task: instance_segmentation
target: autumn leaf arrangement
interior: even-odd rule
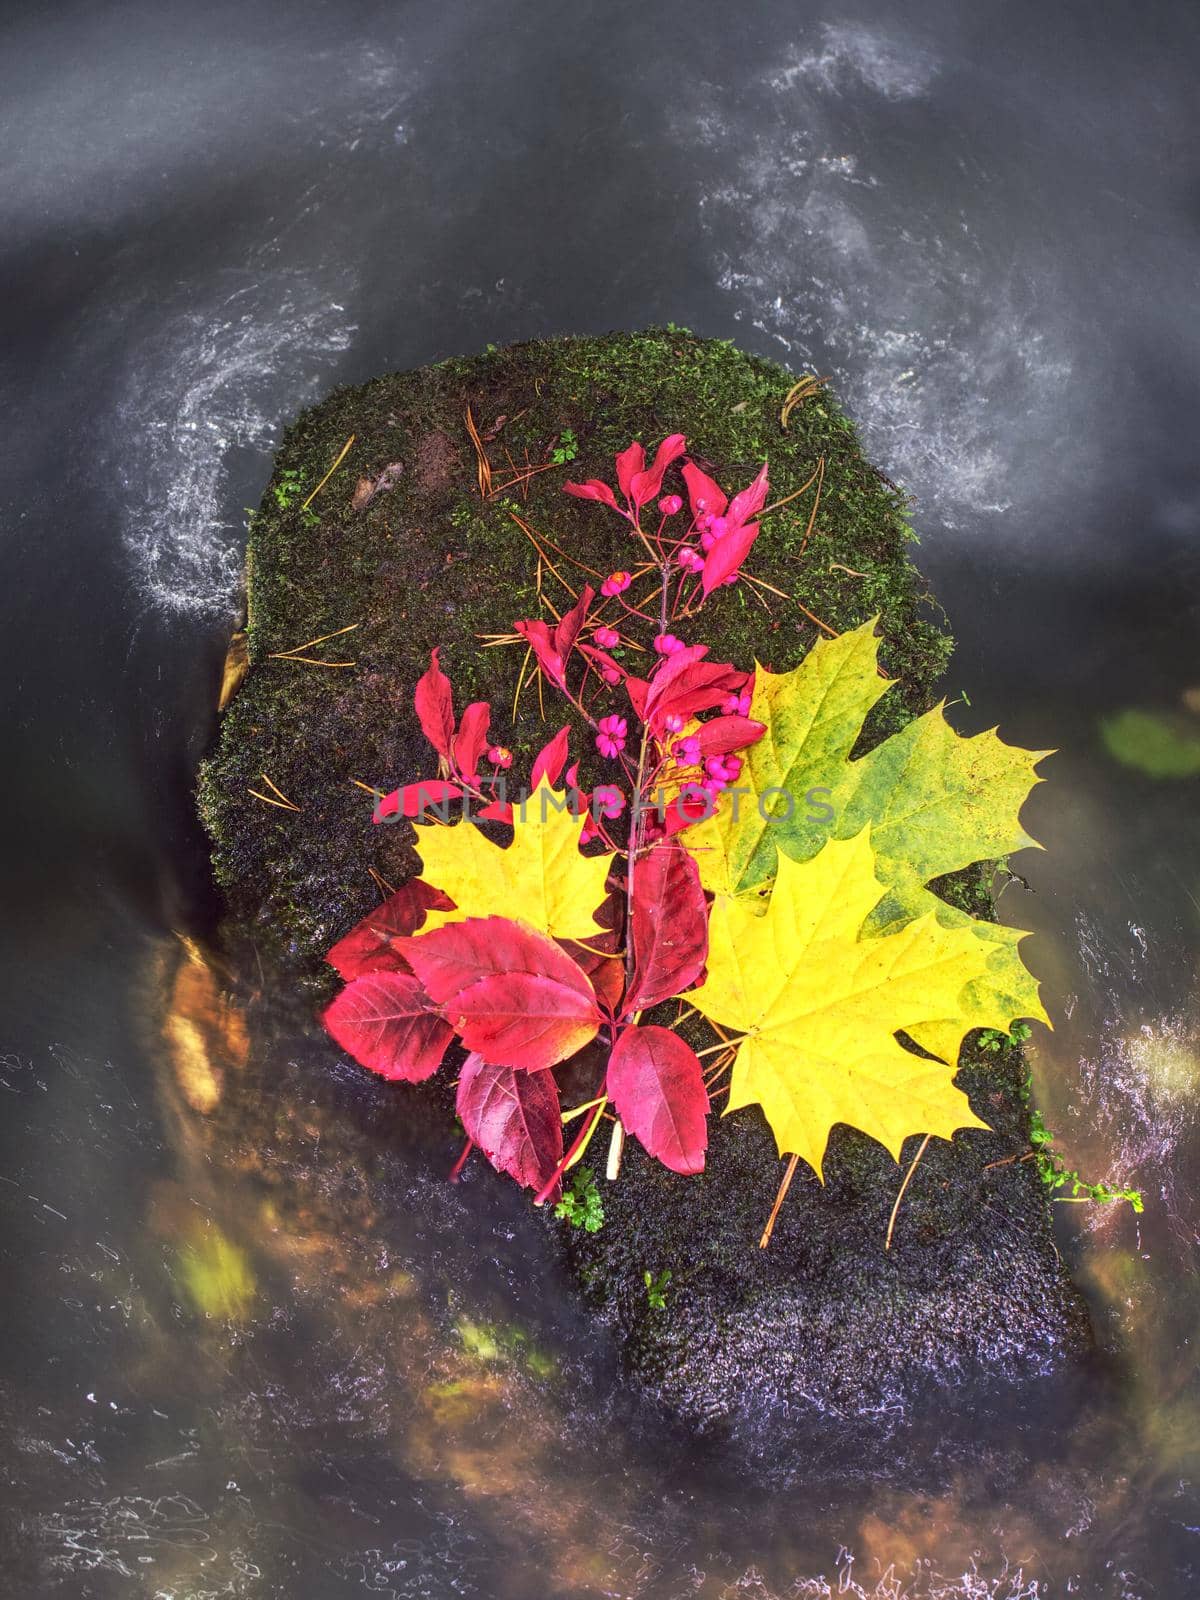
[[[346,984],[323,1015],[329,1033],[358,1063],[388,1079],[417,1084],[438,1072],[456,1040],[457,1111],[467,1138],[455,1175],[474,1150],[546,1203],[603,1125],[609,1129],[608,1172],[617,1176],[627,1134],[676,1174],[703,1172],[713,1102],[728,1112],[759,1106],[792,1173],[801,1159],[819,1175],[832,1128],[845,1123],[879,1140],[897,1161],[906,1138],[984,1127],[953,1080],[965,1035],[1046,1015],[1018,949],[1022,933],[968,916],[929,887],[946,874],[1033,843],[1017,820],[1042,754],[1005,745],[994,732],[960,737],[937,706],[864,754],[853,755],[867,715],[891,685],[880,672],[874,623],[820,640],[796,668],[781,674],[716,661],[695,633],[712,592],[743,581],[769,591],[745,566],[770,511],[767,467],[732,498],[687,454],[683,436],[669,436],[649,463],[638,442],[616,456],[616,487],[597,479],[564,487],[629,525],[630,567],[582,584],[564,615],[521,620],[486,644],[524,646],[527,665],[583,719],[609,780],[585,791],[565,726],[538,753],[524,789],[514,790],[511,753],[493,740],[491,706],[472,702],[458,717],[437,649],[415,691],[415,714],[438,759],[437,775],[377,797],[375,823],[413,822],[421,871],[336,943],[327,956]],[[683,491],[663,492],[668,471]]]

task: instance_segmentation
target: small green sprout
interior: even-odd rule
[[[551,453],[551,460],[556,465],[564,465],[574,460],[578,453],[578,443],[575,433],[570,429],[564,429],[561,433],[557,444]]]
[[[981,1049],[995,1053],[1007,1047],[1015,1047],[1030,1040],[1032,1030],[1027,1023],[1017,1022],[1008,1034],[990,1029],[982,1030],[978,1043]]]
[[[672,1276],[671,1269],[665,1269],[655,1276],[647,1268],[643,1275],[647,1301],[650,1307],[656,1310],[665,1310],[667,1290]]]
[[[556,1217],[567,1221],[573,1227],[583,1227],[587,1233],[597,1233],[603,1225],[605,1218],[602,1200],[593,1174],[587,1167],[581,1167],[576,1171],[569,1189],[565,1190],[554,1211]]]

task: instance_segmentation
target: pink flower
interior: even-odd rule
[[[737,695],[731,695],[722,703],[721,710],[725,715],[734,715],[747,716],[751,708],[751,695],[748,691]]]
[[[664,727],[667,732],[674,733],[681,732],[685,724],[683,716],[677,713],[670,713],[664,719]]]
[[[675,515],[682,509],[683,502],[681,497],[676,494],[671,494],[662,497],[657,504],[661,513],[667,517]]]
[[[677,765],[681,767],[687,767],[699,765],[701,749],[699,738],[693,735],[677,741],[673,748],[673,754]]]
[[[694,575],[702,571],[704,566],[704,559],[693,546],[687,545],[680,549],[676,557],[677,563],[681,569]]]
[[[667,656],[675,655],[686,648],[685,643],[675,635],[668,633],[662,633],[654,638],[654,648],[660,655]]]
[[[496,745],[489,748],[487,752],[488,760],[497,767],[503,769],[511,768],[513,761],[512,751],[502,746]]]
[[[621,643],[621,637],[618,631],[608,626],[602,625],[595,628],[592,635],[594,643],[602,649],[612,649]]]
[[[735,781],[740,774],[742,767],[742,761],[734,756],[726,757],[712,756],[704,762],[705,771],[710,780],[722,787]]]
[[[611,820],[621,815],[626,806],[626,797],[619,787],[609,784],[600,784],[593,790],[592,801],[593,811],[607,819]]]
[[[632,582],[632,575],[627,571],[619,570],[612,573],[602,582],[600,591],[603,596],[612,597],[620,594],[629,588]]]
[[[604,682],[613,687],[621,682],[621,673],[615,666],[605,666],[600,669],[600,674]]]
[[[610,715],[600,719],[595,744],[599,753],[607,758],[615,758],[625,747],[627,731],[627,721],[618,715]]]

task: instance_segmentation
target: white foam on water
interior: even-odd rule
[[[350,348],[355,328],[342,300],[349,286],[343,283],[336,298],[315,274],[278,268],[265,274],[254,266],[222,276],[207,298],[153,318],[130,352],[118,402],[116,432],[121,448],[113,464],[123,491],[123,536],[139,592],[152,604],[167,611],[197,615],[228,614],[238,594],[244,521],[229,505],[228,453],[239,448],[269,453],[276,443],[280,420],[318,396],[341,353]]]
[[[674,135],[721,175],[697,202],[711,244],[713,277],[734,303],[733,317],[766,337],[792,366],[820,366],[861,424],[873,459],[951,525],[973,514],[1009,509],[1028,488],[1028,457],[1042,458],[1072,370],[1070,355],[1044,303],[1057,304],[1056,278],[1048,262],[1032,262],[1012,240],[1001,257],[974,228],[972,206],[986,219],[988,202],[981,185],[964,183],[959,154],[932,139],[934,170],[914,178],[903,202],[892,197],[881,152],[870,144],[880,108],[927,97],[939,74],[932,56],[867,28],[825,28],[820,43],[734,91],[706,84],[702,110],[674,113]],[[844,101],[850,96],[867,117],[848,116]],[[1022,448],[1041,436],[1041,451]]]

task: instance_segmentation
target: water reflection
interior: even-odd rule
[[[1099,1214],[1080,1229],[1083,1266],[1096,1306],[1112,1306],[1123,1348],[1143,1351],[1135,1379],[1122,1369],[1120,1390],[1091,1374],[1089,1393],[1016,1423],[982,1410],[973,1458],[938,1466],[938,1415],[915,1422],[931,1464],[929,1485],[898,1484],[887,1456],[767,1491],[733,1461],[699,1462],[686,1442],[624,1396],[610,1354],[578,1312],[537,1220],[481,1171],[460,1187],[439,1181],[455,1155],[446,1109],[338,1066],[303,1005],[246,987],[190,938],[157,941],[137,991],[155,1000],[145,1022],[163,1137],[162,1157],[130,1233],[131,1262],[114,1263],[104,1292],[125,1297],[120,1363],[124,1395],[75,1485],[91,1489],[62,1501],[61,1464],[25,1445],[43,1593],[185,1597],[353,1594],[527,1596],[535,1586],[563,1596],[963,1596],[1120,1595],[1109,1551],[1152,1565],[1144,1513],[1149,1498],[1167,1506],[1196,1465],[1197,1397],[1175,1354],[1180,1308],[1170,1315],[1129,1215]],[[41,1407],[42,1451],[66,1420]],[[1140,1035],[1127,1043],[1133,1062],[1159,1059]],[[1172,1033],[1170,1060],[1192,1046]]]

